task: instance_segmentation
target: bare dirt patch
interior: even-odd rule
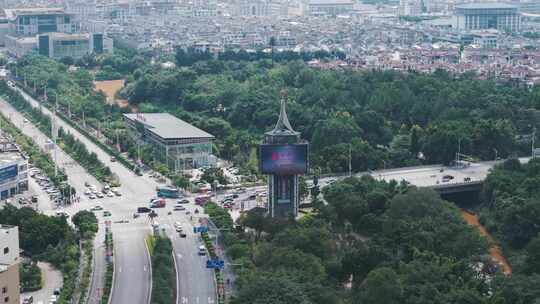
[[[125,81],[124,79],[115,80],[97,81],[94,82],[94,89],[97,91],[102,91],[106,95],[107,103],[112,104],[116,103],[119,107],[126,107],[129,105],[127,100],[122,99],[118,99],[115,97],[117,92],[124,87]]]

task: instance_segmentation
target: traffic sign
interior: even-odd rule
[[[216,258],[217,259],[207,260],[206,263],[206,268],[216,269],[223,269],[224,267],[224,261]]]
[[[204,232],[208,232],[208,227],[202,226],[200,227],[194,227],[193,229],[194,233],[198,233],[199,232],[203,233]]]

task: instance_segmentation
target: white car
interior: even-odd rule
[[[174,225],[174,227],[177,232],[181,232],[183,230],[180,222],[175,222]]]
[[[97,192],[96,195],[97,197],[102,198],[105,196],[100,192]]]
[[[98,211],[103,210],[103,207],[99,206],[95,206],[90,209],[92,211]]]
[[[108,191],[106,195],[109,197],[114,197],[115,195],[111,192],[109,190],[109,193]]]
[[[87,190],[83,193],[88,196],[92,194],[93,193],[89,190]]]
[[[90,197],[88,198],[92,199],[96,199],[96,196],[93,194],[92,194],[88,196]]]

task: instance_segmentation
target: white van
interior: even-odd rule
[[[204,245],[200,245],[198,249],[198,255],[204,256],[205,254],[206,256],[206,249]]]

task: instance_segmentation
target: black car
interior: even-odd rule
[[[151,212],[151,209],[146,207],[138,207],[137,212],[140,213],[147,213]]]
[[[189,202],[189,200],[187,199],[183,199],[178,201],[177,200],[177,204],[188,204]]]

